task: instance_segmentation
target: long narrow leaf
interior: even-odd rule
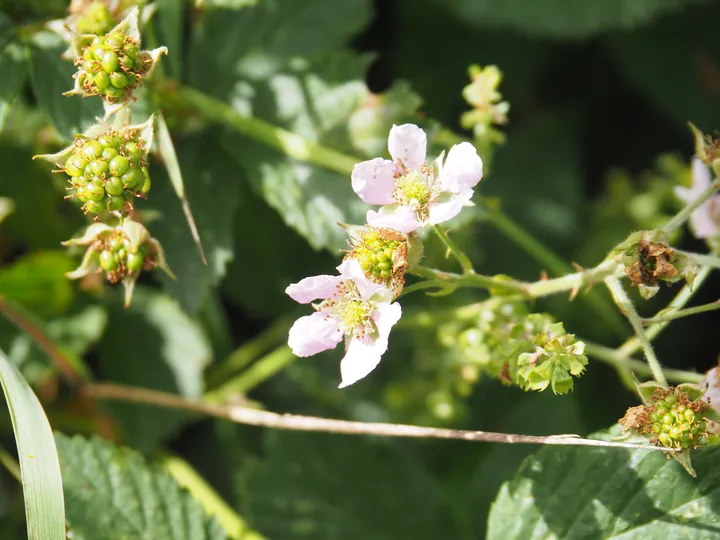
[[[0,349],[0,380],[9,409],[17,445],[26,511],[28,538],[32,540],[65,540],[65,521],[63,487],[58,456],[51,428],[41,404],[22,376]]]
[[[194,241],[197,247],[200,256],[204,264],[208,265],[197,227],[190,206],[190,204],[186,197],[182,175],[176,152],[168,129],[162,113],[157,115],[157,143],[160,156],[165,166],[173,188],[179,198]]]

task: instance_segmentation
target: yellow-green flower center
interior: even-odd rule
[[[372,230],[367,232],[361,233],[360,238],[353,250],[353,255],[359,263],[362,269],[369,279],[379,282],[388,280],[392,277],[393,269],[393,255],[395,251],[400,245],[400,241],[384,238],[377,230]]]
[[[395,188],[393,192],[393,198],[398,204],[411,207],[419,214],[425,214],[432,195],[431,182],[427,175],[419,171],[412,171],[407,174],[398,178],[395,184]]]
[[[360,300],[351,300],[340,305],[340,312],[339,314],[343,324],[347,330],[354,330],[365,325],[368,314],[368,305]]]

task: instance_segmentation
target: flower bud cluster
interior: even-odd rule
[[[465,100],[474,108],[463,113],[460,120],[464,129],[472,129],[477,143],[484,147],[503,143],[505,138],[503,134],[494,128],[493,125],[503,125],[507,123],[507,116],[510,106],[507,101],[502,101],[502,94],[497,90],[502,80],[502,73],[497,67],[492,65],[482,68],[476,65],[471,65],[468,71],[472,82],[464,88],[462,94]]]
[[[588,361],[584,354],[584,344],[565,332],[562,323],[555,323],[550,314],[530,313],[526,305],[519,301],[510,301],[497,297],[475,305],[460,308],[451,321],[440,325],[438,329],[439,342],[453,352],[458,373],[467,385],[474,384],[483,372],[507,384],[516,385],[526,390],[542,391],[549,387],[557,394],[568,393],[573,387],[573,378],[581,375]]]

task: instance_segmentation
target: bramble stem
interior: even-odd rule
[[[223,361],[210,368],[206,377],[206,389],[212,389],[221,385],[238,372],[245,368],[266,351],[276,346],[287,338],[288,331],[295,317],[283,317],[274,322],[258,335],[236,349]]]
[[[720,257],[716,255],[704,254],[700,254],[686,251],[676,250],[677,252],[685,255],[690,257],[700,266],[705,266],[716,269],[720,267]]]
[[[648,325],[654,324],[660,322],[667,322],[684,317],[715,310],[720,309],[720,300],[711,303],[685,309],[674,311],[663,310],[657,315],[651,318],[642,319],[643,324]]]
[[[244,395],[257,386],[286,367],[297,359],[287,345],[282,345],[259,360],[247,369],[217,388],[205,394],[205,399],[214,403],[221,402],[233,395]]]
[[[433,228],[436,233],[448,250],[455,258],[459,263],[463,271],[463,275],[470,275],[475,274],[472,263],[467,255],[461,250],[457,246],[450,238],[446,231],[438,225],[434,225]]]
[[[84,386],[85,393],[93,398],[126,401],[154,405],[168,408],[179,409],[229,420],[236,423],[285,430],[333,433],[352,435],[364,435],[417,438],[452,439],[479,442],[488,442],[510,444],[527,444],[583,446],[636,449],[669,452],[673,449],[646,445],[623,443],[581,438],[575,435],[536,436],[427,427],[399,424],[349,421],[328,418],[276,413],[239,406],[210,404],[198,401],[189,400],[177,395],[148,389],[107,383],[91,383]]]
[[[526,291],[529,296],[536,298],[550,295],[566,291],[576,291],[585,286],[601,282],[610,277],[619,277],[623,275],[623,267],[613,260],[608,260],[593,268],[556,278],[547,280],[543,280],[526,285]]]
[[[654,379],[663,386],[667,386],[667,382],[653,348],[643,326],[642,321],[633,304],[619,280],[614,277],[610,277],[605,280],[606,285],[619,309],[629,320],[642,347]]]
[[[706,201],[720,186],[720,179],[715,179],[715,181],[694,200],[683,208],[669,221],[662,227],[663,231],[669,234],[684,224],[685,221],[691,216],[692,212]]]
[[[617,350],[594,343],[590,343],[583,339],[577,338],[585,343],[585,352],[596,359],[616,368],[629,369],[640,375],[647,376],[652,375],[652,371],[647,363],[633,358],[629,358],[619,354]],[[701,383],[704,379],[704,375],[700,373],[666,368],[662,371],[668,380],[677,383]]]
[[[686,284],[668,305],[665,309],[681,309],[692,297],[709,275],[711,270],[709,267],[701,267],[695,277],[692,289]],[[640,342],[637,337],[633,336],[617,349],[618,354],[624,357],[628,357],[641,348]],[[654,323],[646,329],[646,333],[650,342],[654,339],[666,328],[669,323],[668,321]]]
[[[500,278],[473,273],[465,275],[447,272],[429,268],[417,265],[413,267],[409,270],[412,274],[432,280],[436,283],[439,288],[462,287],[467,287],[489,289],[499,289],[508,292],[514,292],[521,293],[526,295],[526,284],[512,279]]]
[[[355,165],[361,160],[336,151],[284,129],[275,126],[260,119],[238,113],[233,107],[220,100],[189,87],[182,87],[173,97],[179,98],[182,103],[188,105],[202,115],[205,119],[223,124],[242,134],[280,151],[290,157],[327,168],[345,175],[350,175]]]

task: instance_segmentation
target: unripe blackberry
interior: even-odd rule
[[[709,413],[709,404],[702,399],[691,400],[684,387],[666,388],[654,386],[650,387],[649,394],[642,392],[649,383],[645,383],[639,386],[645,404],[630,408],[625,415],[619,422],[623,427],[624,431],[631,429],[649,438],[650,441],[660,446],[681,450],[693,448],[706,444],[708,439],[706,413]]]
[[[146,195],[143,191],[146,162],[143,157],[146,153],[145,144],[139,137],[138,130],[126,129],[120,132],[112,130],[97,139],[76,138],[73,151],[65,163],[65,171],[69,176],[70,183],[74,191],[73,195],[79,198],[85,204],[84,209],[87,213],[99,213],[105,210],[112,211],[131,210],[133,197]],[[99,204],[87,204],[93,202]]]
[[[706,407],[703,401],[690,402],[682,392],[668,393],[664,398],[656,400],[650,408],[650,416],[651,422],[650,429],[656,436],[657,442],[663,446],[677,448],[685,448],[697,446],[704,443],[706,436],[706,423],[702,418],[702,414]]]
[[[150,184],[147,172],[147,156],[153,140],[153,116],[142,124],[125,126],[118,130],[104,123],[93,126],[82,135],[76,135],[72,145],[55,154],[35,156],[53,163],[68,175],[70,185],[68,198],[76,198],[81,202],[86,213],[99,214],[106,211],[127,213],[132,210],[134,197],[146,197]]]
[[[351,250],[345,258],[356,258],[367,278],[373,282],[383,284],[392,290],[395,296],[399,295],[404,284],[404,274],[408,267],[408,237],[400,232],[386,228],[358,227],[351,230],[350,238]]]
[[[138,87],[141,83],[142,79],[149,71],[153,61],[149,51],[140,51],[136,40],[122,32],[116,30],[106,36],[98,36],[82,48],[82,53],[74,62],[80,67],[75,76],[80,81],[85,94],[101,96],[110,103],[126,102],[130,97],[134,88]]]
[[[91,249],[98,253],[100,267],[105,273],[107,280],[112,283],[116,283],[125,279],[129,276],[138,275],[143,269],[147,270],[156,266],[152,256],[148,256],[150,251],[146,242],[134,248],[130,238],[119,228],[115,228],[110,233],[97,237]]]

